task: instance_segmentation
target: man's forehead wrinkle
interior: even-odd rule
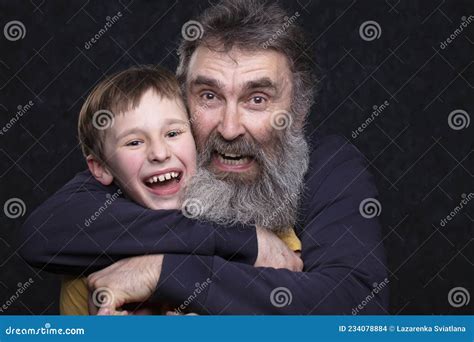
[[[278,80],[275,77],[275,73],[273,69],[267,65],[255,65],[255,63],[248,63],[245,65],[241,65],[239,69],[234,72],[234,75],[241,76],[239,80],[239,86],[243,87],[253,82],[260,82],[265,79],[269,81],[274,84]]]
[[[293,80],[291,76],[287,73],[283,72],[279,72],[276,76],[277,80],[277,85],[278,83],[279,87],[277,87],[280,92],[283,92],[283,90],[288,88],[289,87],[291,88],[293,84]]]
[[[260,78],[251,79],[241,84],[240,87],[243,91],[257,91],[264,90],[272,92],[276,97],[278,97],[283,87],[276,81],[269,77],[265,76]]]
[[[191,82],[192,85],[205,85],[213,87],[222,88],[225,86],[222,82],[222,81],[213,77],[210,77],[198,74]]]
[[[232,50],[228,52],[218,52],[210,50],[202,50],[203,55],[198,69],[194,75],[194,80],[199,76],[203,76],[215,80],[214,84],[219,86],[217,88],[224,91],[230,95],[253,89],[263,88],[272,89],[275,96],[281,95],[291,84],[287,74],[281,68],[286,69],[287,64],[283,62],[281,58],[274,58],[269,54],[264,58],[260,55],[246,53],[242,54],[239,50]],[[267,79],[269,84],[265,84],[264,79]]]
[[[237,66],[239,65],[239,63],[236,57],[232,57],[234,56],[229,52],[228,54],[227,52],[227,55],[232,62]]]
[[[239,74],[238,67],[238,63],[236,63],[236,68],[233,70],[231,80],[229,87],[231,93],[233,94],[237,91],[238,87],[236,84],[236,80]]]

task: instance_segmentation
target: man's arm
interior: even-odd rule
[[[388,305],[388,287],[386,277],[385,258],[378,220],[364,218],[359,211],[359,205],[364,199],[376,197],[377,192],[363,158],[355,148],[340,138],[327,138],[318,145],[312,154],[311,165],[306,181],[307,191],[302,208],[304,219],[296,229],[302,243],[303,272],[292,272],[287,270],[268,268],[258,268],[236,262],[230,262],[215,256],[175,255],[171,254],[165,255],[157,288],[151,301],[166,302],[178,308],[186,303],[185,310],[205,314],[349,314],[360,305],[365,304],[357,311],[363,314],[384,314]]]
[[[71,274],[89,273],[107,266],[120,259],[131,256],[155,253],[180,253],[206,255],[219,255],[225,259],[253,264],[257,258],[257,241],[255,227],[220,227],[185,218],[179,210],[154,210],[146,209],[117,194],[118,188],[113,186],[105,187],[95,180],[87,170],[78,174],[68,183],[32,213],[21,229],[20,244],[20,253],[29,263],[48,271]]]

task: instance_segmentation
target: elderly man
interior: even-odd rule
[[[360,152],[344,140],[336,137],[318,138],[305,136],[304,127],[313,99],[314,83],[304,35],[293,19],[277,5],[249,1],[224,1],[206,10],[198,20],[201,39],[183,39],[179,51],[180,60],[177,73],[187,100],[199,155],[199,170],[186,195],[198,209],[197,220],[189,219],[189,213],[170,210],[155,211],[144,209],[122,198],[117,199],[87,227],[83,223],[103,202],[107,191],[85,172],[79,174],[31,215],[23,229],[24,242],[22,254],[31,264],[56,272],[81,275],[97,271],[88,277],[91,290],[105,288],[114,295],[102,313],[107,313],[128,303],[147,301],[150,305],[164,303],[183,312],[211,314],[349,314],[355,311],[369,314],[386,313],[388,290],[374,291],[374,283],[386,282],[385,259],[377,219],[362,215],[359,208],[364,201],[376,197],[377,192]],[[298,259],[273,233],[292,225],[302,243],[303,272],[294,272],[284,268],[298,270]],[[38,230],[47,238],[32,239]]]

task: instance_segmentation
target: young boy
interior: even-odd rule
[[[171,73],[165,70],[153,67],[134,67],[116,74],[98,84],[87,98],[80,112],[78,127],[80,143],[90,171],[94,178],[106,187],[115,183],[128,198],[147,208],[154,209],[177,209],[181,207],[184,188],[196,170],[196,149],[187,113],[177,81]],[[60,314],[88,315],[88,292],[86,278],[65,277],[62,284],[60,302]],[[291,230],[291,236],[285,239],[290,248],[296,244],[296,249],[300,249],[299,241]]]

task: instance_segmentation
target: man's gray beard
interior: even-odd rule
[[[238,224],[255,225],[277,232],[284,231],[295,226],[299,201],[304,187],[304,176],[307,170],[309,161],[309,148],[302,132],[295,134],[286,129],[276,140],[269,153],[254,142],[247,141],[243,139],[236,144],[224,141],[220,135],[214,134],[208,139],[204,151],[200,152],[198,156],[199,163],[196,174],[187,185],[184,196],[185,202],[193,206],[194,218],[212,222],[227,226]],[[254,155],[259,165],[259,173],[255,180],[250,181],[231,177],[220,179],[206,167],[210,165],[212,154],[216,149],[222,151],[238,151],[245,155]]]

